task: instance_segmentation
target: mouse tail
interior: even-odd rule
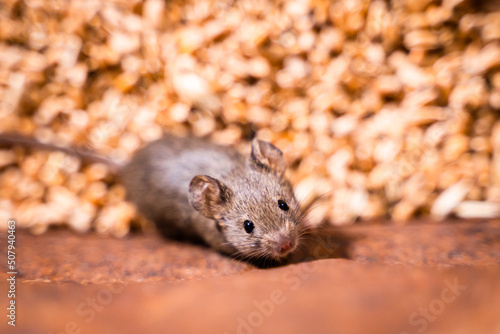
[[[84,163],[102,163],[106,165],[111,169],[113,173],[117,173],[121,169],[122,165],[110,159],[98,155],[89,148],[82,146],[75,146],[71,147],[59,146],[54,144],[44,143],[37,140],[31,137],[12,132],[13,133],[0,133],[0,147],[13,147],[17,146],[48,151],[58,151],[79,158]]]

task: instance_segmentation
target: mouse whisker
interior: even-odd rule
[[[305,199],[305,195],[304,194],[304,198],[300,200],[298,200],[299,205],[298,206],[298,212],[300,209],[299,215],[300,213],[309,212],[309,209],[319,201],[325,197],[333,192],[333,189],[320,195],[318,195],[314,198],[303,208],[302,209],[303,200]]]
[[[303,224],[307,219],[308,217],[312,212],[320,207],[320,204],[315,204],[314,206],[310,206],[307,210],[307,211],[302,212],[300,216],[299,216],[297,220],[298,224],[302,224],[304,227],[302,228],[312,228],[306,224]]]

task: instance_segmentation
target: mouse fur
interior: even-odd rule
[[[252,140],[252,150],[249,157],[243,156],[233,148],[217,145],[198,138],[167,136],[149,144],[136,152],[130,162],[121,170],[120,174],[130,199],[144,216],[154,221],[161,232],[168,237],[182,237],[194,240],[199,240],[224,253],[246,257],[279,259],[296,249],[301,233],[299,205],[293,194],[293,190],[289,182],[284,178],[285,162],[281,151],[270,143],[256,139]],[[244,223],[249,221],[255,226],[249,234],[245,229]],[[278,201],[284,202],[289,210],[281,209]]]
[[[201,138],[176,136],[168,134],[136,151],[128,163],[121,165],[85,149],[59,146],[40,142],[33,138],[15,133],[1,133],[0,146],[22,146],[53,151],[61,151],[79,157],[84,161],[106,163],[117,173],[127,192],[128,199],[135,204],[141,214],[153,221],[164,236],[202,242],[221,252],[247,259],[258,259],[281,260],[295,249],[304,230],[301,224],[302,216],[291,186],[284,176],[286,165],[281,151],[269,142],[253,139],[250,156],[244,156],[233,148],[215,144]]]

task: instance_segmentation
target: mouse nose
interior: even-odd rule
[[[287,250],[291,247],[291,243],[290,240],[285,240],[280,243],[280,251],[283,252]]]
[[[274,249],[275,254],[281,257],[286,255],[290,252],[294,250],[295,246],[295,240],[293,236],[288,233],[287,234],[283,233],[284,234],[279,234],[274,236],[274,240],[272,240],[272,246]]]

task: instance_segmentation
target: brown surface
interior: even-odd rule
[[[81,235],[64,230],[55,230],[41,236],[35,236],[23,231],[18,231],[17,236],[19,278],[25,281],[71,281],[83,283],[128,282],[197,279],[213,276],[221,276],[248,271],[254,267],[242,262],[236,261],[204,247],[163,239],[155,235],[133,235],[120,239],[112,237],[103,237],[93,234]],[[415,223],[411,225],[399,226],[391,224],[347,226],[325,230],[315,237],[311,237],[306,253],[300,255],[293,261],[315,258],[340,257],[365,262],[380,262],[390,264],[435,265],[446,264],[489,265],[500,265],[500,220],[490,221],[462,221],[443,223]],[[6,253],[6,244],[0,243],[0,253]],[[1,262],[0,267],[4,273],[6,264]],[[0,233],[0,240],[6,240],[6,235]]]
[[[309,249],[323,257],[324,249],[329,249],[332,255],[365,262],[381,262],[389,264],[436,265],[500,265],[500,220],[450,220],[446,222],[437,223],[414,222],[408,225],[400,226],[392,224],[368,225],[355,225],[328,229],[320,233],[321,237],[314,239]]]
[[[18,230],[17,259],[20,273],[17,286],[18,325],[14,331],[3,320],[0,324],[0,333],[71,333],[74,325],[86,333],[303,333],[314,329],[314,333],[418,333],[425,328],[425,333],[487,333],[500,331],[500,225],[498,221],[456,221],[441,223],[415,223],[409,226],[381,225],[362,225],[325,230],[320,238],[314,238],[308,252],[320,258],[328,256],[342,256],[347,259],[328,259],[284,266],[273,269],[259,269],[223,256],[202,247],[161,239],[155,236],[136,235],[121,239],[91,235],[79,235],[66,231],[53,231],[41,236],[33,236]],[[5,295],[5,265],[2,260],[1,291]],[[271,306],[268,301],[281,290],[282,298]],[[259,311],[257,304],[271,307],[270,312]],[[460,287],[454,295],[448,287],[454,284]],[[94,300],[97,304],[94,312],[90,305]],[[5,253],[5,244],[1,243],[0,252]],[[425,320],[425,312],[429,312],[429,320]]]
[[[19,283],[19,321],[17,329],[8,333],[61,333],[66,326],[77,326],[84,333],[319,333],[417,333],[426,326],[426,333],[492,333],[500,327],[500,284],[498,268],[488,271],[471,268],[456,268],[443,271],[358,263],[340,259],[329,259],[268,270],[258,270],[241,275],[195,281],[130,284],[121,290],[120,286],[64,284]],[[432,321],[425,321],[420,308],[429,310]],[[259,311],[258,304],[268,306],[268,311]],[[451,283],[457,285],[455,294],[448,288]],[[90,305],[95,298],[96,312]],[[6,325],[2,321],[0,328],[2,332]],[[276,303],[269,307],[272,296]],[[253,324],[254,328],[241,322]]]
[[[119,239],[111,236],[103,237],[94,234],[82,235],[63,230],[49,232],[40,236],[35,236],[23,231],[18,232],[16,245],[18,254],[17,258],[20,279],[26,281],[56,282],[67,281],[82,283],[129,282],[138,282],[162,280],[175,280],[198,279],[213,276],[221,276],[249,270],[250,266],[243,262],[236,261],[204,247],[173,241],[168,241],[156,235],[146,236],[140,234]],[[3,243],[0,250],[3,254],[7,252]],[[6,240],[5,234],[0,234],[0,240]],[[2,261],[1,266],[3,273],[6,265]]]

